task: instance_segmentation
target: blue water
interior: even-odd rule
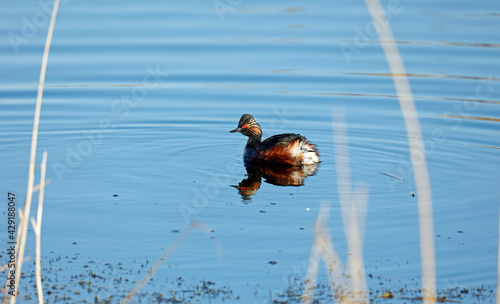
[[[194,219],[210,226],[224,253],[218,258],[212,239],[202,232],[192,232],[158,272],[149,292],[174,288],[168,284],[180,276],[193,285],[204,278],[230,287],[243,303],[266,302],[270,294],[287,289],[290,275],[304,280],[313,238],[313,226],[322,201],[331,202],[329,229],[340,257],[346,262],[347,253],[339,202],[333,144],[332,111],[345,110],[352,181],[370,187],[364,238],[365,273],[388,280],[367,280],[371,289],[418,286],[421,279],[417,199],[410,195],[415,189],[405,128],[389,69],[364,2],[255,2],[222,1],[224,10],[214,8],[214,2],[176,2],[150,1],[143,3],[64,1],[58,13],[48,64],[39,133],[37,163],[41,162],[42,151],[48,151],[48,168],[43,220],[42,264],[57,256],[69,257],[47,273],[47,282],[56,275],[61,283],[86,270],[90,262],[99,271],[105,263],[137,269],[144,261],[154,262],[179,235]],[[499,210],[500,34],[500,2],[395,1],[396,5],[384,2],[391,27],[406,66],[419,115],[426,148],[433,201],[438,288],[496,286]],[[23,3],[2,3],[0,13],[0,146],[0,195],[15,192],[19,208],[25,198],[33,116],[42,55],[49,17],[38,1]],[[238,185],[247,174],[241,157],[246,137],[230,133],[243,113],[252,113],[263,127],[264,137],[286,132],[301,133],[318,146],[322,160],[317,171],[299,187],[276,186],[265,182],[246,200],[232,185]],[[27,253],[34,256],[34,236],[30,230]],[[100,297],[117,285],[109,278]],[[0,242],[6,242],[5,224],[0,224]],[[137,281],[143,273],[118,274]],[[93,295],[83,293],[74,299],[93,300]],[[406,179],[408,184],[379,172]],[[114,291],[117,298],[125,295],[124,290]]]

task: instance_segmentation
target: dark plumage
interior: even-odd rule
[[[249,137],[247,144],[244,151],[244,157],[248,159],[252,159],[282,164],[293,165],[306,165],[315,164],[320,162],[318,153],[314,145],[308,142],[306,138],[298,134],[290,133],[281,134],[270,137],[261,142],[262,134],[262,129],[253,116],[249,114],[244,114],[240,119],[238,127],[230,132],[239,132]]]

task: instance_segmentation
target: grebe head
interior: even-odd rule
[[[235,129],[228,132],[234,133],[235,132],[239,132],[249,137],[257,137],[260,139],[262,135],[262,131],[260,126],[252,115],[248,114],[244,114],[240,119],[238,125],[239,126]]]

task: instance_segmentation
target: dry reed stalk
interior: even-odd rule
[[[193,221],[187,229],[181,232],[181,233],[170,246],[166,249],[162,255],[142,278],[129,292],[122,300],[119,304],[126,304],[130,302],[148,282],[152,279],[155,274],[172,253],[174,253],[178,246],[180,245],[193,229],[198,229],[203,231],[208,234],[213,230],[207,225],[203,223]],[[217,238],[213,239],[217,253],[217,257],[220,259],[222,256],[222,248]]]
[[[334,136],[333,140],[334,144],[338,188],[345,234],[348,245],[348,255],[350,275],[350,281],[344,278],[341,261],[336,252],[330,235],[327,226],[330,210],[329,206],[322,202],[315,227],[315,237],[310,257],[302,298],[302,304],[309,304],[313,302],[314,289],[321,259],[324,260],[330,283],[332,298],[341,303],[369,303],[362,251],[362,243],[368,198],[368,191],[366,187],[359,188],[353,193],[351,182],[345,115],[342,109],[335,109],[332,114],[332,125]]]
[[[36,266],[36,282],[39,304],[44,304],[43,295],[43,290],[41,272],[41,227],[42,223],[43,203],[44,195],[45,179],[46,171],[47,153],[48,152],[44,151],[43,156],[41,167],[41,172],[39,197],[38,206],[37,218],[36,223],[33,217],[31,219],[32,224],[36,237],[36,258],[35,262]]]
[[[365,211],[368,199],[368,191],[366,187],[359,189],[357,189],[354,196],[356,197],[351,206],[349,222],[349,229],[345,236],[347,237],[349,256],[348,254],[350,273],[351,275],[354,303],[369,303],[363,255],[363,230],[359,228],[364,225],[364,217],[362,221],[358,219],[359,215]],[[358,225],[360,221],[362,225]]]
[[[362,249],[362,244],[368,198],[368,192],[367,187],[358,187],[354,193],[352,188],[350,168],[350,162],[344,109],[337,108],[332,111],[332,127],[334,136],[333,138],[335,153],[335,161],[337,177],[337,182],[345,235],[348,245],[348,257],[350,274],[352,282],[352,297],[355,303],[369,303]]]
[[[19,248],[17,256],[15,268],[17,273],[15,281],[16,290],[19,291],[19,282],[22,271],[22,267],[27,234],[28,222],[31,206],[33,192],[36,153],[41,107],[48,57],[56,18],[59,4],[59,0],[55,0],[52,13],[46,40],[42,61],[35,111],[31,146],[29,170],[27,190],[26,200],[24,210],[23,220],[20,220],[17,239],[20,239],[19,244]],[[16,296],[11,296],[10,303],[13,304],[16,302]]]
[[[330,210],[329,204],[323,202],[320,207],[314,231],[314,240],[309,261],[302,297],[302,304],[310,304],[313,300],[315,286],[321,260],[323,260],[325,265],[326,270],[329,275],[329,280],[332,297],[334,299],[341,299],[342,303],[346,299],[344,291],[345,286],[341,261],[336,252],[327,227]]]
[[[378,38],[381,43],[384,53],[389,65],[398,97],[407,132],[414,175],[418,197],[419,226],[420,232],[420,246],[422,269],[423,303],[435,303],[436,299],[435,249],[434,244],[434,236],[431,187],[427,168],[425,152],[418,116],[403,61],[395,41],[384,11],[379,0],[365,0],[365,1],[373,22],[377,29]]]

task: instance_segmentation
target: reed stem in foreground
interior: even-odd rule
[[[368,198],[368,191],[367,187],[358,187],[353,191],[352,185],[348,144],[347,131],[344,108],[335,108],[332,113],[332,120],[333,140],[335,152],[335,164],[336,168],[338,189],[345,234],[348,246],[348,262],[352,284],[352,296],[354,303],[369,303],[363,256],[363,240]]]
[[[44,150],[43,157],[41,168],[40,189],[39,194],[38,207],[37,218],[36,223],[34,219],[35,218],[31,218],[32,224],[36,237],[36,262],[35,260],[36,268],[36,282],[39,304],[44,304],[43,295],[43,290],[41,272],[41,228],[42,224],[43,202],[44,196],[45,178],[46,172],[47,152]]]
[[[349,303],[349,289],[345,283],[342,263],[335,249],[327,227],[330,211],[330,207],[328,203],[323,202],[320,207],[314,230],[314,242],[311,251],[304,287],[301,304],[309,304],[313,303],[314,291],[321,261],[323,260],[328,275],[332,299],[336,299],[343,303]]]
[[[432,199],[430,182],[427,167],[424,145],[418,115],[402,58],[395,41],[384,11],[379,0],[365,0],[368,9],[374,24],[391,72],[405,124],[407,133],[418,198],[419,225],[420,233],[420,248],[422,268],[423,303],[435,303],[436,299],[435,249],[434,245]]]
[[[37,144],[41,107],[45,78],[49,52],[56,18],[59,4],[59,0],[55,0],[53,8],[45,45],[42,61],[35,111],[31,147],[27,189],[26,200],[24,210],[23,220],[20,221],[17,239],[20,239],[15,268],[17,275],[15,281],[16,291],[19,291],[19,282],[22,271],[22,267],[27,234],[28,222],[31,206],[35,176],[35,164]],[[16,302],[16,296],[10,296],[10,303],[13,304]]]

